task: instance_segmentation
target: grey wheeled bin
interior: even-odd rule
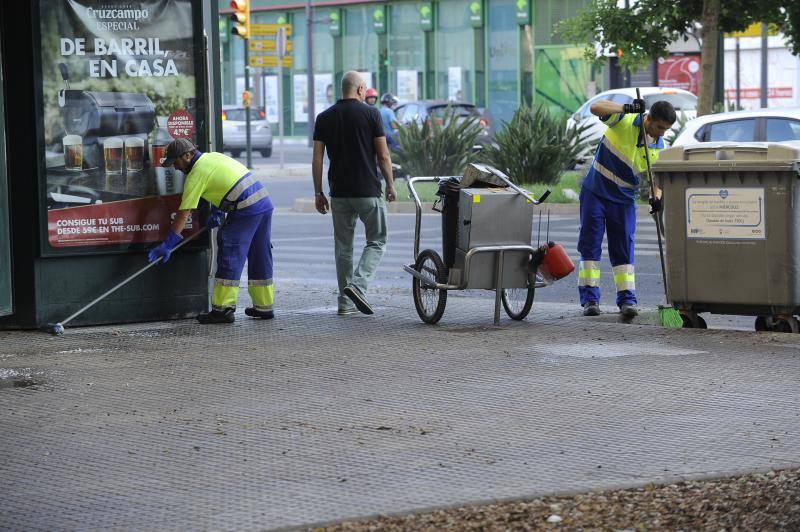
[[[652,167],[657,184],[663,191],[665,226],[668,300],[682,313],[685,327],[706,327],[698,313],[756,315],[755,329],[799,333],[797,315],[800,309],[800,143],[745,143],[708,143],[670,148],[662,152]]]

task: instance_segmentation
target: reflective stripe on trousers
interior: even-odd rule
[[[578,282],[579,286],[598,286],[601,274],[601,272],[598,261],[581,260],[579,265]]]
[[[635,290],[635,283],[634,264],[621,264],[623,265],[614,266],[613,269],[614,280],[617,291],[630,290]]]

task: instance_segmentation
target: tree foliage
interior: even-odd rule
[[[666,56],[669,43],[681,39],[696,38],[701,48],[701,68],[702,76],[697,114],[710,113],[713,84],[713,67],[716,57],[718,31],[725,33],[744,30],[753,23],[763,22],[777,25],[787,38],[787,43],[793,54],[800,55],[800,0],[645,0],[631,1],[631,6],[626,8],[616,0],[593,0],[577,13],[575,17],[563,21],[558,28],[563,40],[585,44],[585,56],[591,61],[601,64],[605,62],[608,53],[620,52],[619,59],[621,68],[639,69],[655,58]]]
[[[607,57],[598,51],[622,52],[619,66],[635,70],[644,67],[655,57],[664,57],[667,53],[667,46],[675,40],[697,38],[704,4],[703,0],[646,0],[632,1],[630,9],[620,5],[617,0],[593,0],[577,13],[575,17],[563,21],[559,27],[563,40],[577,43],[586,43],[585,50],[587,59],[602,64]],[[786,36],[793,54],[800,55],[800,3],[796,0],[726,0],[722,2],[717,28],[725,33],[743,30],[755,22],[766,22],[776,24]]]

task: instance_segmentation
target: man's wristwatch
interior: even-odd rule
[[[317,192],[316,191],[315,196],[324,196],[324,192]]]

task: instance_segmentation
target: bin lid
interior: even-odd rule
[[[705,170],[728,170],[732,171],[753,170],[796,170],[800,168],[800,141],[778,142],[709,142],[668,148],[660,152],[658,160],[653,164],[653,172]]]

